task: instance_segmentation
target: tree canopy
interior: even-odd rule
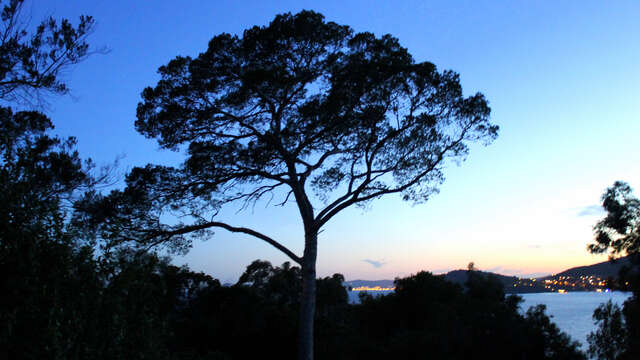
[[[1,9],[0,18],[1,22],[0,29],[0,99],[10,102],[23,102],[34,105],[41,105],[45,93],[63,94],[68,93],[69,89],[64,81],[60,78],[62,71],[90,56],[89,45],[86,41],[95,24],[92,16],[81,16],[78,25],[74,26],[68,19],[55,20],[52,16],[41,21],[31,32],[29,17],[22,13],[24,0],[1,0],[0,5]]]
[[[631,255],[635,257],[640,256],[640,200],[635,197],[631,188],[627,183],[620,181],[616,181],[613,186],[607,189],[602,196],[602,206],[607,213],[605,217],[594,226],[595,235],[595,241],[588,246],[588,250],[593,253],[603,253],[610,251],[612,256],[618,256]]]
[[[496,137],[498,128],[488,121],[490,110],[482,94],[464,97],[457,73],[450,71],[439,72],[432,63],[415,61],[397,39],[389,35],[377,37],[370,33],[355,33],[348,27],[325,21],[321,15],[307,10],[297,14],[280,14],[267,26],[248,29],[240,36],[221,34],[211,39],[207,51],[194,58],[180,56],[159,69],[161,79],[156,86],[144,89],[142,102],[138,105],[136,127],[143,135],[156,139],[163,149],[187,149],[187,160],[178,168],[149,165],[133,170],[127,179],[127,189],[111,196],[135,198],[132,209],[125,209],[126,218],[140,209],[147,215],[132,224],[122,217],[119,225],[124,237],[135,238],[127,231],[135,231],[138,239],[164,237],[180,243],[187,232],[221,225],[210,219],[226,203],[240,201],[246,206],[282,187],[283,198],[273,202],[281,205],[294,199],[303,216],[305,228],[318,229],[344,208],[394,193],[402,194],[405,200],[424,202],[443,180],[442,170],[447,158],[463,159],[468,151],[467,143],[477,141],[488,143]],[[163,211],[177,211],[193,216],[193,224],[169,225],[160,221]],[[321,201],[314,204],[310,191]],[[287,251],[292,259],[299,262],[300,258]]]

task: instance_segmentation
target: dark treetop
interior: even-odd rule
[[[69,91],[66,84],[60,77],[63,71],[80,62],[90,55],[89,45],[86,41],[94,26],[94,19],[90,16],[81,16],[78,25],[74,27],[68,19],[57,20],[51,17],[44,20],[36,26],[33,32],[29,32],[29,16],[22,13],[23,0],[14,0],[4,1],[0,0],[1,13],[0,38],[0,100],[9,103],[25,103],[29,105],[42,105],[45,93],[64,94]]]
[[[588,245],[588,250],[593,253],[603,253],[610,251],[611,257],[630,255],[636,263],[640,254],[640,200],[633,196],[633,192],[631,188],[627,183],[620,181],[616,181],[612,187],[608,188],[602,196],[602,206],[608,214],[594,226],[595,238],[595,242]]]

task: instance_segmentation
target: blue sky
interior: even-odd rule
[[[620,178],[640,190],[640,152],[637,145],[640,132],[640,3],[635,1],[525,2],[476,1],[198,1],[49,1],[25,7],[36,21],[46,15],[76,19],[81,13],[95,16],[97,27],[89,42],[96,47],[106,46],[111,52],[89,58],[66,75],[74,96],[52,99],[49,111],[59,135],[76,135],[82,155],[106,164],[122,154],[121,171],[148,163],[178,164],[183,155],[159,150],[154,140],[146,139],[134,130],[135,111],[142,89],[158,81],[156,69],[178,55],[198,56],[212,37],[222,32],[238,33],[253,25],[265,25],[278,13],[312,9],[324,14],[327,19],[363,31],[395,35],[417,61],[431,61],[440,68],[458,71],[466,94],[483,92],[492,106],[492,121],[501,127],[499,138],[489,147],[473,146],[469,158],[459,166],[449,163],[441,192],[423,205],[413,206],[394,197],[374,202],[369,210],[350,209],[333,219],[320,235],[318,266],[319,276],[342,273],[349,279],[377,279],[408,275],[423,269],[438,272],[464,267],[472,260],[480,269],[518,275],[553,273],[568,267],[605,260],[587,253],[585,247],[592,238],[592,226],[601,216],[596,206],[603,190]],[[189,256],[174,259],[226,281],[234,281],[252,260],[260,258],[279,264],[286,260],[284,255],[255,239],[230,234],[220,230],[208,241],[195,244]],[[222,214],[230,223],[257,228],[302,253],[302,227],[295,209],[258,206],[252,210]]]

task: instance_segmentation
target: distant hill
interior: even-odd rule
[[[507,276],[491,272],[475,271],[473,272],[484,276],[491,276],[498,279],[502,283],[507,294],[522,293],[545,292],[544,284],[540,282],[530,279],[522,279],[515,276]],[[468,276],[468,270],[455,270],[445,274],[445,279],[458,284],[463,285],[466,283]]]
[[[594,285],[578,283],[575,286],[570,284],[559,285],[554,283],[553,286],[545,286],[545,280],[557,280],[561,277],[571,277],[577,279],[581,277],[587,277],[592,276],[603,280],[609,277],[616,277],[622,266],[630,265],[629,259],[625,257],[619,259],[614,263],[607,261],[602,262],[591,265],[571,268],[556,274],[535,279],[521,278],[489,272],[476,271],[485,276],[493,276],[503,283],[506,293],[523,293],[556,291],[560,288],[567,289],[567,291],[593,291],[600,287],[604,287],[604,285]],[[377,287],[388,288],[394,286],[394,280],[353,280],[351,281],[346,281],[345,285],[353,288],[360,287]],[[462,285],[467,281],[468,270],[454,270],[444,274],[446,280]]]
[[[625,257],[617,260],[613,263],[609,261],[602,262],[591,265],[571,268],[562,272],[555,274],[554,277],[563,276],[579,277],[580,276],[600,276],[601,278],[614,277],[618,275],[620,269],[625,265],[630,266],[629,258]],[[550,278],[552,276],[548,276],[542,279]]]
[[[463,285],[467,281],[468,275],[468,270],[454,270],[445,274],[445,279],[449,281]],[[474,273],[480,274],[484,276],[494,276],[499,280],[506,286],[510,286],[519,279],[515,276],[508,276],[490,272],[474,271]]]
[[[394,287],[394,280],[353,280],[351,281],[346,281],[345,285],[353,288],[360,287],[374,287],[378,286],[384,288]],[[463,285],[467,280],[467,270],[455,270],[443,275],[444,275],[446,280]],[[477,273],[479,273],[485,276],[493,276],[499,279],[507,289],[512,286],[514,282],[518,281],[518,278],[514,276],[507,276],[494,273],[478,271]]]
[[[526,280],[522,280],[514,276],[507,276],[495,273],[488,272],[476,271],[476,273],[485,276],[492,276],[496,278],[504,285],[506,293],[542,292],[546,290],[536,283],[528,279]],[[346,281],[345,286],[353,288],[364,287],[372,288],[378,286],[384,288],[389,288],[394,286],[394,280],[353,280],[351,281]],[[445,274],[443,274],[446,280],[459,284],[463,286],[467,279],[468,274],[467,270],[455,270]]]

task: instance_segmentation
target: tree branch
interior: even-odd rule
[[[297,255],[280,243],[268,236],[249,228],[232,226],[222,222],[208,222],[206,223],[186,226],[172,231],[166,231],[155,234],[156,236],[169,237],[178,235],[182,235],[196,231],[203,230],[214,227],[218,227],[234,233],[242,233],[253,236],[266,242],[278,249],[297,263],[302,265],[302,258]]]
[[[471,123],[463,128],[458,138],[443,149],[438,155],[437,160],[426,169],[401,186],[391,189],[383,189],[362,197],[358,197],[366,188],[371,181],[370,176],[373,171],[366,171],[367,178],[360,184],[356,190],[349,191],[335,201],[320,212],[316,218],[316,225],[319,229],[330,219],[342,210],[354,204],[372,199],[383,195],[401,192],[416,184],[429,173],[435,169],[445,158],[445,154],[464,140],[467,132],[471,128],[473,123]],[[376,178],[384,174],[378,174]]]

